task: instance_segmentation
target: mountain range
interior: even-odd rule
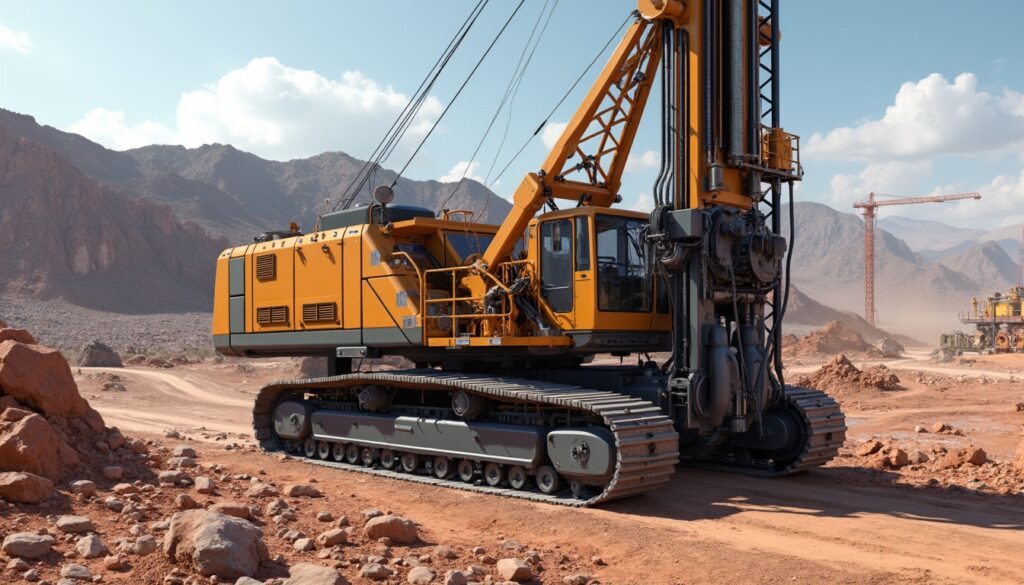
[[[286,229],[291,221],[310,228],[327,199],[337,203],[364,163],[343,153],[331,152],[305,159],[283,162],[269,161],[227,145],[207,145],[196,149],[155,145],[121,152],[110,150],[83,137],[38,124],[32,117],[0,109],[0,274],[0,294],[43,299],[61,299],[87,308],[132,313],[210,310],[215,257],[227,246],[245,243],[264,231]],[[476,181],[466,179],[457,191],[454,183],[402,179],[395,185],[396,203],[435,208],[446,199],[448,208],[474,210],[484,220],[500,221],[512,206]],[[382,169],[375,174],[373,186],[394,180],[395,173]]]
[[[269,161],[227,145],[207,145],[197,148],[155,145],[124,151],[112,151],[83,137],[38,124],[32,117],[0,109],[0,272],[0,295],[62,300],[88,308],[127,313],[210,310],[214,257],[225,247],[246,242],[263,231],[285,229],[290,221],[311,227],[327,199],[337,203],[365,162],[338,151],[285,162]],[[937,332],[957,327],[955,312],[967,306],[971,296],[982,296],[1009,286],[1016,280],[1020,226],[985,231],[892,216],[881,218],[876,243],[876,302],[880,327],[931,340]],[[863,312],[863,223],[859,216],[812,202],[798,202],[793,209],[797,229],[793,249],[792,275],[804,311]],[[499,223],[511,205],[476,181],[467,180],[453,193],[455,183],[401,179],[396,183],[396,202],[436,209],[443,200],[448,208],[477,210],[479,219]],[[371,185],[393,181],[394,172],[380,168]]]

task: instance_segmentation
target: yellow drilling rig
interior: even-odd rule
[[[223,252],[217,260],[213,336],[218,352],[238,356],[329,356],[330,376],[274,383],[260,390],[252,415],[256,436],[266,450],[291,452],[312,462],[396,478],[572,505],[588,505],[655,489],[667,482],[681,459],[695,465],[774,476],[819,466],[834,457],[845,439],[845,419],[836,402],[820,391],[784,384],[780,341],[787,294],[787,240],[780,227],[795,181],[800,180],[799,139],[780,128],[779,0],[640,0],[620,41],[546,160],[515,191],[512,210],[499,226],[393,203],[393,184],[376,187],[372,204],[323,214],[313,232],[271,232]],[[642,115],[653,89],[660,88],[662,165],[653,189],[655,206],[651,214],[618,209],[620,180]],[[414,362],[415,369],[359,371],[351,360],[398,355]],[[640,358],[635,365],[591,364],[595,354],[646,355],[668,351],[663,363]]]

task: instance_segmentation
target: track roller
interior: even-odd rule
[[[551,466],[545,465],[537,469],[535,476],[535,480],[540,491],[545,494],[552,494],[558,492],[561,486],[561,478]]]
[[[419,456],[413,453],[405,453],[401,455],[400,460],[401,469],[408,473],[414,473],[419,467],[420,461]]]
[[[347,462],[351,464],[355,464],[359,463],[360,459],[360,454],[358,445],[353,444],[348,444],[345,448],[345,458]]]
[[[454,476],[455,471],[452,467],[452,462],[448,457],[438,456],[433,459],[433,475],[440,479],[449,479]]]
[[[507,479],[510,486],[514,489],[519,490],[524,488],[528,480],[528,476],[525,469],[522,467],[517,465],[509,468],[507,472]]]
[[[316,454],[317,448],[317,442],[311,437],[307,437],[303,443],[303,452],[305,456],[309,458],[313,458]]]
[[[476,473],[476,466],[473,461],[466,459],[462,459],[459,463],[457,471],[459,477],[463,482],[470,483],[474,481]]]
[[[484,482],[491,487],[497,487],[505,480],[505,471],[501,465],[492,462],[485,465],[483,471]]]
[[[331,454],[331,446],[329,442],[323,441],[319,441],[317,447],[317,456],[319,459],[326,460],[330,458]]]

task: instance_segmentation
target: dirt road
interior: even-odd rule
[[[853,467],[833,466],[795,477],[770,480],[681,468],[665,490],[593,509],[578,510],[394,481],[255,454],[225,451],[212,442],[200,443],[204,458],[212,463],[222,460],[256,475],[261,470],[283,482],[314,479],[331,498],[350,507],[385,507],[418,520],[435,539],[494,549],[500,536],[514,538],[533,548],[559,551],[585,560],[596,554],[608,564],[590,572],[604,583],[967,583],[1024,583],[1024,496],[971,493],[956,489],[914,487],[899,482],[896,474]],[[110,420],[137,432],[178,429],[200,440],[199,429],[243,433],[248,425],[250,398],[263,380],[290,377],[294,365],[283,362],[253,371],[241,371],[230,365],[207,365],[169,370],[118,370],[128,389],[124,392],[89,391],[91,403]],[[1001,433],[1020,439],[1012,423],[1024,420],[1001,405],[987,407],[968,396],[930,396],[926,387],[912,384],[903,395],[847,407],[854,441],[886,430],[901,431],[914,419],[929,420],[942,413],[957,413],[993,422],[971,440]],[[1013,396],[1014,387],[1005,383],[996,395],[1000,402]],[[80,377],[86,390],[98,373],[83,370]]]

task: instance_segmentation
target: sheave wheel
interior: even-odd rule
[[[542,493],[549,494],[553,494],[559,490],[561,481],[559,476],[555,470],[550,466],[545,465],[539,468],[536,473],[535,478],[538,488]]]
[[[342,462],[345,457],[345,448],[343,444],[339,443],[335,443],[332,447],[332,457],[334,461],[338,462]]]
[[[379,457],[379,461],[382,467],[386,469],[390,470],[394,468],[396,464],[396,460],[395,453],[389,449],[385,449],[380,452]]]
[[[360,454],[359,447],[354,444],[348,444],[345,449],[345,458],[348,463],[353,464],[357,464],[360,459]]]
[[[303,446],[303,452],[305,456],[311,458],[315,456],[317,448],[316,442],[311,436],[304,441]]]
[[[507,477],[510,487],[517,490],[523,489],[527,482],[528,477],[524,468],[520,466],[513,466],[508,469]]]
[[[461,480],[468,483],[472,482],[475,477],[475,464],[471,461],[467,459],[463,459],[459,462],[458,469],[458,475]]]
[[[493,463],[489,463],[484,467],[483,474],[485,482],[492,487],[496,487],[500,485],[504,479],[505,474],[503,468],[499,464]]]

